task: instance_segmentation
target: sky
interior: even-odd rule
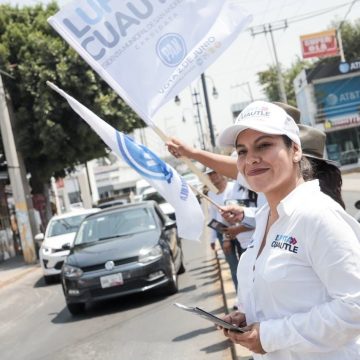
[[[274,56],[271,41],[269,34],[260,34],[253,37],[249,30],[245,30],[222,56],[212,65],[206,71],[209,96],[215,135],[232,122],[231,106],[236,103],[250,101],[250,91],[254,99],[264,99],[265,95],[257,81],[257,73],[266,70],[269,66],[274,64]],[[288,21],[288,27],[273,32],[278,60],[284,68],[290,67],[297,57],[301,57],[300,36],[325,30],[329,28],[332,21],[341,20],[346,16],[346,20],[353,21],[360,18],[360,0],[355,1],[350,12],[349,11],[352,1],[347,0],[239,0],[243,7],[255,17],[249,27],[256,27],[271,24],[273,28],[284,26],[284,20]],[[172,103],[165,105],[156,115],[155,122],[167,134],[176,136],[192,145],[199,146],[198,135],[198,127],[194,123],[194,117],[196,110],[192,104],[191,93],[195,87],[199,87],[199,80],[195,82],[179,94],[181,101],[180,107]],[[24,5],[32,5],[38,3],[46,3],[50,1],[28,0],[0,0],[0,4],[5,3]],[[161,147],[159,140],[155,134],[146,132],[146,144],[152,147]],[[200,110],[204,132],[208,132],[208,126],[205,114],[205,106],[201,105]],[[214,84],[219,94],[217,99],[211,99],[211,89]],[[71,0],[58,0],[60,6],[65,4]],[[312,15],[320,12],[324,14],[316,16]],[[307,19],[299,21],[300,17]]]

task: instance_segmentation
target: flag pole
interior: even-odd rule
[[[223,210],[220,205],[219,205],[211,199],[211,198],[204,194],[193,186],[189,184],[188,184],[191,189],[196,192],[203,198],[205,199],[218,209],[219,211],[223,211]]]
[[[184,157],[180,157],[180,158],[188,167],[200,180],[203,184],[207,186],[212,192],[217,193],[218,193],[218,189],[215,186],[209,179],[207,175],[206,175],[197,168],[188,158]],[[170,140],[168,136],[158,127],[151,121],[150,124],[151,127],[155,132],[165,143]]]

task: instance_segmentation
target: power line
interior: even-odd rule
[[[350,5],[350,6],[342,21],[340,23],[338,27],[338,30],[341,29],[342,26],[350,12],[353,6],[358,0],[354,0]]]
[[[256,36],[256,35],[264,33],[265,35],[270,34],[273,50],[277,72],[278,82],[278,86],[280,97],[282,102],[287,103],[287,99],[286,94],[284,82],[279,61],[278,60],[276,48],[274,39],[273,34],[273,32],[278,30],[285,29],[288,27],[287,21],[285,20],[283,24],[275,27],[272,26],[272,24],[263,25],[262,29],[258,30],[256,30],[253,28],[250,29],[252,36]]]
[[[299,22],[302,21],[328,13],[350,5],[350,7],[346,15],[346,18],[350,12],[352,7],[358,0],[352,0],[354,1],[345,3],[335,6],[310,12],[295,16],[285,19],[277,20],[271,23],[275,26],[278,23],[282,23],[286,20],[288,24]],[[261,24],[250,28],[248,29],[254,29],[263,27],[266,24]]]

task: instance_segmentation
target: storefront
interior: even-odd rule
[[[306,71],[301,74],[295,79],[294,83],[299,109],[307,116],[301,121],[307,124],[319,128],[327,133],[326,147],[328,158],[337,161],[342,165],[351,165],[355,166],[359,164],[360,152],[360,61],[353,61],[348,63],[336,63],[321,65],[310,71]]]

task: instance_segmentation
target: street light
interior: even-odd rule
[[[181,102],[180,98],[177,94],[174,99],[175,104],[179,106],[180,106]]]
[[[212,83],[212,95],[215,100],[220,96],[215,86],[214,80],[210,77],[202,73],[197,85],[198,86],[200,79],[202,83],[206,112],[208,120],[208,124],[210,135],[211,144],[214,149],[215,145],[215,138],[213,126],[212,121],[210,106],[208,97],[206,83],[206,79],[210,79]],[[200,114],[200,110],[199,105],[201,105],[200,99],[199,97],[200,93],[195,89],[192,90],[192,95],[194,99],[193,105],[195,105],[197,109],[197,115],[202,135],[203,135],[201,119]],[[181,103],[180,96],[176,95],[174,101],[179,107]],[[205,149],[205,144],[203,138],[202,143],[203,149]]]

